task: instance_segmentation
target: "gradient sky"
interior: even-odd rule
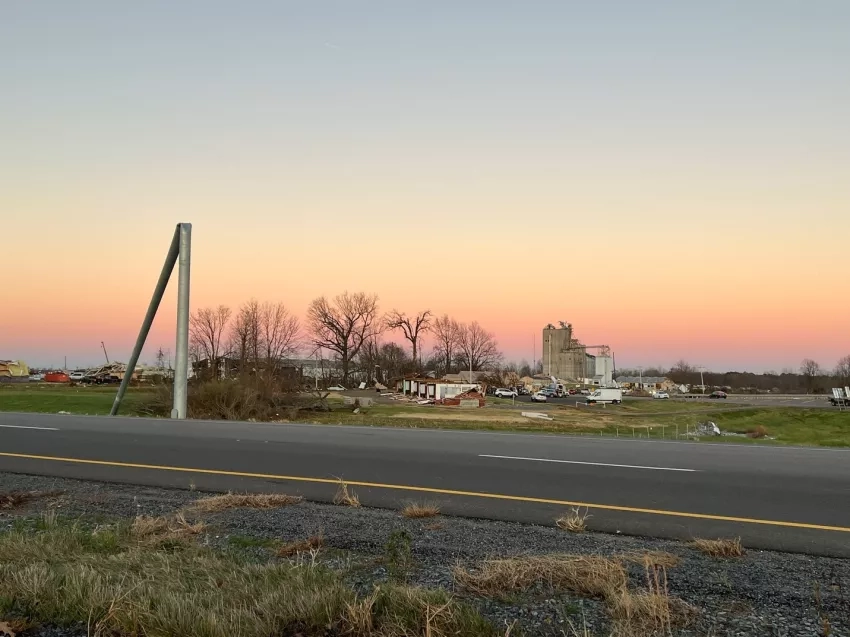
[[[532,358],[532,337],[549,321],[568,320],[585,343],[612,345],[619,366],[670,364],[680,357],[713,369],[782,369],[810,356],[829,367],[850,351],[850,283],[847,276],[850,209],[850,3],[845,0],[716,2],[326,1],[5,1],[0,6],[0,358],[21,358],[35,365],[84,365],[101,361],[100,340],[119,361],[129,355],[176,221],[194,223],[192,305],[237,304],[249,298],[284,302],[300,316],[315,295],[363,290],[379,294],[383,309],[431,310],[486,325],[511,359]],[[142,358],[149,361],[159,345],[173,350],[176,285],[173,281]]]

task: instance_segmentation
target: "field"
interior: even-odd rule
[[[519,431],[664,439],[683,439],[691,432],[691,438],[708,441],[850,447],[850,414],[824,409],[810,409],[787,407],[714,406],[706,404],[642,400],[628,401],[620,406],[577,407],[573,405],[537,405],[511,406],[510,401],[488,400],[488,407],[477,410],[462,410],[446,407],[398,405],[376,405],[361,409],[359,414],[354,414],[351,409],[340,406],[330,413],[307,414],[303,420],[316,423],[451,429],[475,429],[495,431]],[[715,422],[722,431],[737,435],[714,437],[693,437],[694,426],[705,421]],[[523,417],[522,411],[545,413],[552,421]]]
[[[298,416],[298,422],[347,425],[541,432],[550,433],[669,439],[693,437],[693,428],[700,422],[713,421],[724,431],[734,435],[699,439],[727,442],[810,445],[836,447],[850,447],[850,414],[826,409],[695,403],[671,401],[629,400],[620,406],[530,405],[513,405],[510,400],[488,399],[487,408],[471,410],[430,406],[425,407],[401,402],[374,404],[355,414],[350,406],[344,406],[340,397],[331,395],[332,412],[306,412]],[[74,387],[39,384],[35,385],[0,385],[0,411],[55,413],[66,411],[74,414],[101,415],[108,414],[117,389],[113,387]],[[140,415],[153,394],[153,390],[130,388],[120,411],[124,415]],[[543,413],[552,420],[523,417],[522,411]]]
[[[9,384],[0,384],[0,411],[16,412],[56,413],[63,411],[75,414],[90,415],[108,415],[117,392],[117,385],[109,386],[77,386],[40,383],[27,385]],[[130,388],[124,398],[120,413],[126,415],[137,415],[139,407],[149,399],[152,393],[150,389]]]

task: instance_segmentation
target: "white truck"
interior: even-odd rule
[[[588,395],[586,401],[587,404],[602,404],[606,403],[615,404],[620,404],[622,401],[622,390],[617,388],[599,388]]]

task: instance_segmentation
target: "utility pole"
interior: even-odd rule
[[[106,360],[107,365],[109,365],[110,362],[108,356],[105,346],[104,342],[102,341],[101,343],[104,353]]]
[[[701,381],[701,392],[704,396],[705,390],[704,378],[703,374],[704,366],[699,366],[697,367],[700,371]]]
[[[642,366],[638,366],[637,368],[639,372],[639,388],[642,392],[643,389],[642,376]]]

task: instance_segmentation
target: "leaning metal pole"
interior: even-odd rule
[[[180,242],[180,224],[178,224],[174,232],[173,238],[153,294],[120,386],[109,415],[116,415],[131,379],[156,313],[165,291],[172,271],[178,257]]]
[[[179,227],[178,303],[177,310],[176,350],[172,418],[184,419],[187,415],[188,350],[189,334],[191,242],[191,224],[182,222]]]

